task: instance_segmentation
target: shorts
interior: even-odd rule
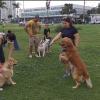
[[[36,36],[32,36],[34,37],[30,37],[29,40],[29,46],[34,46],[32,45],[38,46],[39,42],[39,38]]]

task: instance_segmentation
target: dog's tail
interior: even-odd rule
[[[88,78],[87,80],[86,78],[86,83],[89,88],[92,88],[93,86],[90,78]]]

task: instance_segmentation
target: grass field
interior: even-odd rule
[[[57,44],[53,45],[52,49],[52,53],[48,54],[45,58],[37,58],[33,57],[32,59],[27,58],[28,40],[27,35],[23,29],[23,27],[19,27],[18,25],[6,25],[5,27],[5,31],[7,31],[7,29],[12,29],[16,34],[18,41],[20,44],[21,49],[20,51],[16,51],[14,55],[17,60],[18,60],[18,64],[14,69],[14,78],[13,78],[16,82],[17,83],[16,86],[6,86],[3,92],[0,92],[0,100],[100,100],[100,25],[79,25],[75,26],[79,29],[81,40],[79,47],[79,50],[82,57],[85,61],[87,63],[91,78],[93,82],[94,87],[93,89],[89,89],[84,86],[86,85],[83,85],[78,89],[75,90],[71,88],[74,84],[74,83],[71,78],[65,79],[62,78],[63,74],[63,68],[64,68],[63,64],[60,63],[58,59],[58,56],[60,52],[60,46]],[[58,33],[53,32],[56,26],[51,26],[52,34],[53,36]],[[0,31],[2,31],[2,26],[0,26]]]

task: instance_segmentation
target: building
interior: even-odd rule
[[[93,24],[100,24],[100,14],[90,14],[90,23]]]
[[[4,1],[2,1],[6,3],[6,5],[4,5],[8,8],[0,8],[0,20],[2,20],[9,21],[9,20],[8,16],[11,15],[12,15],[12,18],[15,18],[15,13],[16,11],[14,7],[13,8],[13,3],[15,3],[15,1],[10,1],[12,0],[8,1],[10,0],[6,1],[8,0]]]
[[[26,9],[25,8],[23,12],[23,9],[20,9],[19,13],[20,11],[20,15],[19,15],[21,19],[25,18],[27,20],[32,18],[36,15],[39,15],[41,19],[42,22],[46,22],[46,20],[49,20],[50,23],[54,22],[57,23],[55,22],[60,22],[63,16],[67,16],[65,15],[61,15],[61,13],[60,13],[62,9],[62,7],[65,5],[61,5],[57,6],[51,6],[48,12],[49,14],[48,13],[49,17],[47,17],[47,12],[46,7],[34,8]],[[83,14],[83,6],[81,5],[77,5],[73,4],[73,8],[77,11],[77,15]],[[91,9],[91,7],[87,7],[86,5],[85,10],[86,11],[88,10]],[[74,16],[74,14],[70,15],[73,16]]]

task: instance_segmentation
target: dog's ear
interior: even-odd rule
[[[17,64],[17,61],[13,58],[9,58],[8,61],[9,65],[13,65]]]

